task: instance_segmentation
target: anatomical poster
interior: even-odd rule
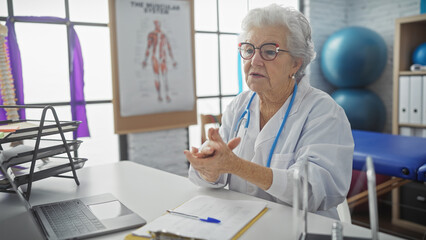
[[[166,112],[187,111],[193,110],[195,98],[194,93],[194,72],[193,43],[190,2],[183,0],[115,0],[116,26],[117,56],[119,86],[120,116],[126,117]]]

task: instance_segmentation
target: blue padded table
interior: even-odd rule
[[[366,157],[371,156],[373,160],[376,173],[411,180],[424,182],[426,173],[426,138],[411,137],[373,132],[357,130],[353,130],[352,132],[355,144],[353,163],[353,169],[360,170],[365,170]]]

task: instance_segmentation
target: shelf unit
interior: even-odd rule
[[[79,185],[79,181],[75,170],[83,167],[87,159],[83,158],[72,157],[71,152],[78,149],[82,141],[78,140],[66,140],[64,133],[77,130],[80,123],[79,121],[59,121],[58,117],[55,110],[52,106],[46,106],[30,105],[28,106],[0,106],[0,108],[35,108],[41,110],[41,118],[38,120],[32,120],[0,121],[0,125],[6,125],[11,126],[16,125],[20,127],[14,132],[9,133],[0,138],[0,149],[2,152],[0,160],[0,171],[3,176],[0,180],[0,192],[19,192],[28,200],[30,198],[32,183],[45,178],[54,176],[74,179],[77,185]],[[46,115],[49,110],[52,114],[55,120],[47,120]],[[6,150],[3,148],[7,142],[15,146]],[[53,136],[60,135],[60,139],[49,139],[45,136]],[[21,185],[26,185],[26,193],[21,189]],[[61,175],[68,172],[72,172],[72,176]],[[65,153],[67,156],[60,156]],[[23,142],[26,144],[19,144]]]
[[[399,81],[401,76],[411,76],[426,75],[426,71],[418,71],[414,72],[410,71],[412,53],[416,47],[422,43],[426,42],[426,14],[423,14],[414,16],[396,19],[395,26],[393,70],[393,103],[392,126],[392,134],[400,134],[400,127],[421,128],[426,129],[426,124],[400,124],[399,121]],[[401,218],[401,210],[404,203],[401,202],[401,188],[395,188],[392,192],[392,223],[414,231],[425,232],[426,230],[426,225],[418,224]]]
[[[411,55],[415,47],[426,41],[426,14],[396,19],[395,28],[393,71],[393,104],[392,127],[392,134],[399,134],[399,128],[403,126],[419,128],[426,128],[426,125],[422,124],[399,124],[399,113],[398,109],[399,103],[399,80],[400,76],[407,76],[426,75],[426,71],[420,71],[412,72],[410,71],[411,61]]]

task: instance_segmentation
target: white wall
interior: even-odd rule
[[[420,14],[420,0],[343,0],[305,0],[305,12],[311,23],[313,33],[312,35],[317,53],[317,60],[311,64],[311,85],[331,94],[336,89],[327,82],[322,74],[319,63],[319,57],[321,53],[322,46],[330,34],[344,27],[351,26],[361,26],[369,28],[375,31],[382,36],[387,46],[388,52],[387,64],[383,73],[379,79],[367,87],[380,97],[384,103],[386,108],[386,123],[384,131],[390,133],[392,124],[392,100],[393,78],[392,80],[394,31],[395,19],[402,17],[416,15]]]
[[[310,65],[308,71],[310,78],[311,85],[328,93],[332,93],[335,89],[323,76],[320,67],[320,55],[322,46],[327,39],[331,34],[344,27],[347,26],[347,6],[346,1],[336,0],[304,0],[304,11],[306,16],[310,21],[312,29],[312,37],[317,54],[316,58]]]
[[[129,160],[148,166],[173,173],[183,176],[187,176],[187,170],[188,164],[183,152],[187,148],[188,136],[186,129],[181,128],[179,129],[175,129],[160,131],[142,133],[128,134],[128,146]]]

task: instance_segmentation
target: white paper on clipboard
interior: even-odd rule
[[[193,198],[175,209],[175,211],[181,212],[187,214],[199,216],[204,218],[209,217],[215,218],[221,220],[220,224],[203,222],[198,220],[190,219],[170,214],[165,214],[132,233],[134,235],[144,237],[150,237],[149,231],[153,232],[160,231],[165,231],[182,236],[205,239],[230,239],[237,234],[263,211],[265,210],[267,203],[263,201],[237,200],[230,200],[201,195]]]

